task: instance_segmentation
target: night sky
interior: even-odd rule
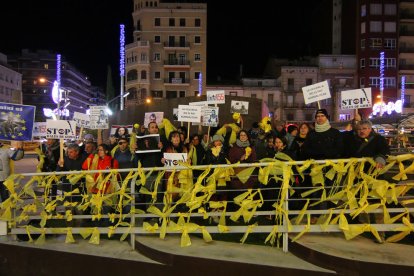
[[[246,77],[262,76],[268,57],[293,58],[305,55],[329,54],[331,50],[331,0],[295,1],[280,1],[258,0],[253,2],[256,6],[249,5],[245,2],[228,0],[224,1],[208,1],[207,70],[208,80],[216,80],[218,75],[223,79],[234,79],[238,76],[241,63]],[[60,53],[79,70],[89,76],[93,84],[104,88],[106,83],[107,65],[112,67],[114,79],[118,74],[119,46],[119,24],[126,24],[126,43],[132,42],[132,22],[133,0],[49,0],[29,1],[15,0],[2,2],[0,21],[1,30],[0,51],[6,54],[19,53],[23,48],[52,50]],[[353,42],[350,47],[344,49],[345,54],[353,53]]]

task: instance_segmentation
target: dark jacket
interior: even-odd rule
[[[343,138],[340,131],[334,128],[331,128],[326,131],[322,132],[318,132],[314,131],[309,132],[307,137],[303,145],[303,154],[302,159],[314,159],[318,160],[329,159],[335,159],[342,158],[344,146],[343,142]]]
[[[386,140],[384,137],[372,131],[369,137],[366,139],[359,138],[353,131],[349,131],[351,132],[344,133],[345,143],[345,153],[344,157],[348,158],[353,157],[359,158],[364,157],[381,158],[386,160],[386,156],[390,154],[390,150]]]

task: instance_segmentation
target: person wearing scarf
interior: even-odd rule
[[[241,130],[237,135],[236,143],[230,148],[229,155],[229,160],[231,164],[240,163],[253,163],[257,161],[256,157],[256,153],[255,149],[251,145],[249,136],[247,130]],[[233,198],[249,189],[253,188],[255,183],[257,183],[257,176],[256,178],[253,173],[244,184],[237,176],[233,177],[230,184],[230,188],[238,191],[231,192],[229,200],[232,200]],[[235,175],[247,169],[245,168],[234,167],[234,171]]]
[[[337,159],[343,157],[343,151],[344,147],[343,140],[342,136],[339,130],[332,128],[329,122],[329,116],[326,109],[317,109],[315,116],[315,131],[310,132],[303,145],[303,159],[314,159],[318,160],[329,159]]]
[[[327,160],[332,159],[338,159],[343,157],[343,152],[344,148],[343,137],[340,131],[334,128],[332,128],[329,122],[329,116],[326,109],[317,109],[315,116],[315,130],[309,133],[303,145],[303,158],[306,159]],[[330,207],[334,207],[332,203],[324,201],[320,204],[312,208],[319,209],[326,209]],[[325,184],[326,194],[329,194],[330,188],[334,181],[334,180],[325,179]],[[320,198],[322,195],[322,191],[319,191],[311,195],[312,198]],[[311,217],[311,223],[316,223],[317,217]],[[312,184],[307,182],[307,186]],[[322,173],[326,173],[325,169]]]

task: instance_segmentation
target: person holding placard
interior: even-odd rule
[[[187,146],[186,148],[180,138],[180,133],[177,131],[173,131],[169,134],[168,143],[164,151],[166,153],[188,153]],[[172,182],[169,179],[172,173],[170,172],[165,172],[164,179],[165,177],[164,187],[164,191],[167,191],[168,194],[167,197],[172,202],[177,199],[179,194],[173,191],[174,187],[180,188],[179,176],[181,172],[175,172]],[[165,166],[166,159],[162,157],[161,161]]]

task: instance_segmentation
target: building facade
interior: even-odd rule
[[[411,61],[400,54],[398,44],[399,36],[399,20],[398,22],[399,6],[397,0],[359,0],[357,7],[357,14],[356,53],[358,64],[358,75],[359,87],[371,87],[372,91],[372,96],[374,103],[383,101],[385,103],[392,101],[394,102],[399,99],[399,86],[400,82],[399,73],[399,69],[409,68]],[[363,109],[364,115],[369,115],[373,109]],[[400,29],[400,35],[409,34],[409,29],[405,32]],[[406,103],[411,102],[408,97]],[[412,66],[414,66],[414,60],[412,60]],[[381,94],[383,98],[380,98]]]
[[[414,113],[414,1],[400,1],[399,8],[399,36],[398,47],[399,51],[398,70],[399,90],[398,97],[404,99],[403,108],[403,114]]]
[[[330,115],[332,121],[348,121],[354,118],[354,110],[341,110],[341,95],[342,91],[357,89],[357,72],[356,59],[355,55],[321,55],[318,57],[319,81],[327,80],[330,86],[331,98],[326,100],[322,101],[323,107],[327,109]]]
[[[206,85],[207,35],[207,5],[202,3],[164,3],[159,0],[146,1],[142,0],[134,0],[133,20],[134,24],[133,42],[126,46],[126,71],[125,90],[130,93],[126,100],[126,108],[142,103],[149,97],[156,101],[166,99],[193,96],[204,92],[203,89]]]
[[[53,102],[51,94],[53,86],[53,82],[57,79],[57,55],[46,50],[30,51],[25,49],[19,54],[10,56],[9,61],[10,65],[18,72],[22,75],[22,84],[23,104],[36,106],[36,121],[44,121],[46,118],[43,112],[43,108],[48,108],[53,110],[57,108],[57,104]],[[65,102],[71,104],[66,108],[70,111],[63,114],[67,118],[71,118],[74,112],[85,113],[90,105],[98,105],[105,102],[104,95],[102,92],[97,93],[94,89],[91,88],[91,84],[87,76],[80,72],[62,56],[61,61],[61,80],[62,98]],[[45,79],[42,83],[41,79]]]
[[[22,104],[22,75],[12,69],[10,65],[8,65],[7,56],[1,53],[0,54],[0,102],[12,103],[17,104]]]

